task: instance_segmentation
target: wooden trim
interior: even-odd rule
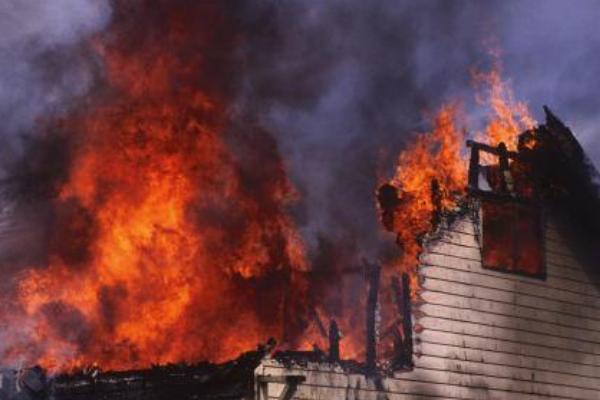
[[[510,151],[502,151],[497,147],[492,146],[484,143],[478,142],[471,140],[467,140],[465,145],[473,150],[482,151],[493,154],[498,157],[505,156],[511,159],[516,160],[523,160],[520,154],[516,152]]]

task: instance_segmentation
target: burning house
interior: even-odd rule
[[[547,122],[521,134],[514,150],[503,143],[493,145],[467,140],[470,156],[464,195],[444,191],[445,186],[434,180],[430,185],[431,229],[420,238],[415,280],[408,273],[387,275],[384,267],[368,264],[363,267],[367,290],[363,325],[355,329],[365,330],[364,360],[351,360],[340,357],[340,344],[344,339],[334,319],[328,327],[328,348],[308,350],[278,350],[274,340],[227,363],[175,364],[134,371],[106,372],[94,368],[75,374],[63,374],[47,380],[41,369],[27,369],[15,375],[6,370],[1,387],[8,394],[24,390],[36,399],[35,392],[58,400],[99,399],[400,399],[433,398],[484,399],[597,399],[600,387],[597,311],[600,294],[600,278],[595,263],[600,226],[597,173],[570,130],[546,108]],[[405,207],[402,191],[391,182],[381,186],[378,195],[383,226],[395,232],[398,214]],[[395,316],[384,312],[385,299],[391,293]],[[454,203],[443,203],[452,197]]]
[[[600,274],[599,270],[600,210],[598,173],[568,127],[546,108],[546,122],[539,125],[502,80],[497,57],[488,72],[473,71],[477,112],[462,114],[472,106],[454,99],[456,87],[441,92],[429,77],[397,74],[405,53],[373,69],[374,60],[389,52],[378,46],[404,44],[406,54],[418,48],[404,31],[390,41],[392,27],[407,25],[415,10],[406,2],[406,14],[390,16],[394,2],[350,10],[341,1],[318,7],[299,2],[152,0],[92,0],[81,12],[94,21],[73,31],[59,29],[60,45],[41,53],[42,65],[25,58],[47,73],[33,85],[47,84],[65,71],[82,70],[63,78],[70,95],[58,106],[29,113],[0,110],[0,115],[14,115],[0,135],[0,234],[0,400],[125,400],[534,399],[599,399],[600,380]],[[343,131],[344,137],[298,138],[293,121],[310,120],[318,115],[328,122],[319,129]],[[422,123],[409,116],[445,101],[428,132],[395,135],[386,132],[411,132]],[[306,55],[331,36],[333,52],[316,55],[304,69]],[[417,50],[419,62],[444,59],[440,53]],[[286,28],[303,17],[308,39]],[[349,91],[359,99],[359,107],[344,108]],[[347,37],[347,28],[364,30],[363,37]],[[360,23],[346,23],[356,13],[369,15]],[[356,142],[356,132],[369,137],[368,147]],[[339,127],[328,121],[341,106]],[[389,115],[408,104],[414,109],[398,116]],[[46,43],[38,36],[23,51]],[[350,56],[338,65],[340,47]],[[382,31],[371,38],[376,19]],[[433,9],[420,10],[428,19]]]

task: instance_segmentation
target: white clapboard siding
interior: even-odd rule
[[[526,294],[540,298],[551,299],[571,304],[586,306],[600,310],[600,297],[593,296],[588,294],[574,292],[563,288],[553,288],[549,286],[540,285],[536,282],[534,283],[515,280],[510,280],[489,275],[471,273],[453,268],[423,268],[423,272],[425,278],[423,287],[426,289],[429,278],[438,279],[480,287],[493,289],[520,294]]]
[[[560,289],[562,285],[564,290],[574,290],[579,292],[582,288],[587,293],[599,295],[600,289],[595,286],[590,281],[586,272],[581,269],[573,269],[552,263],[552,260],[546,260],[548,281],[534,281],[530,278],[517,275],[506,276],[506,273],[497,271],[490,269],[482,268],[482,263],[481,258],[473,259],[437,252],[433,249],[429,249],[427,253],[421,256],[421,260],[425,260],[428,265],[451,268],[457,266],[461,268],[470,270],[471,272],[501,277],[505,279],[526,281],[532,284],[555,287]]]
[[[547,271],[549,279],[545,282],[537,281],[533,281],[528,278],[524,279],[532,284],[537,284],[541,286],[574,291],[580,293],[583,289],[583,293],[600,297],[600,289],[591,283],[585,271],[578,266],[576,261],[573,257],[555,254],[547,250],[546,253],[546,261],[548,265]],[[469,266],[480,267],[482,262],[480,252],[480,245],[474,236],[467,235],[454,232],[450,232],[441,239],[430,245],[426,253],[421,256],[422,259],[439,255],[454,257],[458,259],[459,265],[465,264]],[[511,276],[488,269],[483,269],[482,273],[489,271],[498,274],[497,276],[505,275],[505,279],[513,279],[518,280],[519,276],[515,275]],[[568,265],[575,265],[575,268]],[[440,253],[439,249],[444,249]]]
[[[287,369],[280,366],[268,366],[263,364],[257,371],[260,375],[303,375],[307,379],[299,388],[293,399],[345,399],[350,398],[379,400],[383,392],[391,399],[425,398],[480,399],[516,399],[522,393],[528,399],[597,399],[597,390],[565,385],[547,384],[535,381],[514,379],[476,373],[454,372],[455,366],[438,369],[442,365],[432,362],[430,367],[417,367],[414,371],[399,374],[392,378],[383,379],[379,382],[375,379],[356,374],[307,366]],[[283,389],[283,384],[270,384],[269,389],[269,398],[277,398]],[[493,368],[480,372],[494,373]]]
[[[585,300],[590,297],[600,300],[600,290],[589,281],[581,282],[559,276],[554,271],[559,269],[550,267],[549,275],[545,281],[536,280],[518,275],[508,276],[503,272],[498,272],[490,269],[482,268],[480,261],[465,260],[451,256],[434,253],[430,253],[422,258],[425,262],[422,267],[432,266],[444,269],[463,271],[468,272],[468,276],[479,277],[483,277],[484,282],[489,280],[488,287],[492,282],[497,283],[499,279],[504,282],[503,287],[519,282],[519,288],[522,288],[532,295],[543,294],[547,297],[548,293],[565,292],[566,296],[582,301],[577,295],[583,295]]]
[[[349,399],[353,400],[458,399],[538,400],[561,399],[600,400],[600,288],[581,266],[555,226],[547,224],[544,237],[546,278],[542,279],[483,268],[478,227],[467,215],[429,238],[419,259],[419,286],[413,306],[414,344],[414,370],[377,380],[324,363],[287,368],[272,360],[265,361],[255,372],[259,375],[303,375],[307,378],[292,398],[310,400]],[[282,384],[269,384],[268,399],[277,399],[283,388]]]
[[[512,317],[517,316],[533,323],[541,322],[551,324],[555,326],[567,327],[579,329],[585,327],[585,332],[591,331],[596,334],[600,334],[600,319],[595,319],[572,315],[558,311],[519,305],[512,303],[503,303],[470,297],[465,297],[441,292],[429,291],[421,293],[420,298],[427,302],[426,306],[440,306],[463,310],[472,310],[487,313],[491,315],[505,316]],[[425,315],[430,315],[426,311]],[[422,307],[420,311],[424,311]]]
[[[426,345],[421,345],[416,361],[416,366],[423,366],[423,360],[430,358],[447,359],[453,361],[466,361],[477,364],[477,368],[483,368],[487,365],[499,367],[506,372],[498,373],[502,376],[509,374],[514,370],[521,375],[525,370],[530,378],[534,373],[536,380],[545,382],[551,376],[551,383],[560,381],[562,375],[569,381],[580,378],[594,381],[592,387],[600,389],[598,380],[599,366],[581,364],[578,359],[574,362],[557,361],[546,358],[523,355],[516,353],[507,353],[499,351],[505,347],[499,347],[493,351],[462,347],[446,344],[439,344],[429,341],[425,341]],[[545,348],[540,352],[544,354]]]
[[[588,354],[600,355],[600,346],[594,343],[588,342],[580,342],[576,339],[572,339],[556,336],[552,336],[534,332],[529,332],[525,330],[493,326],[482,323],[468,322],[449,319],[444,319],[437,317],[426,317],[419,320],[419,324],[426,330],[428,329],[480,337],[497,338],[522,343],[525,345],[542,343],[546,346],[551,348],[567,350]]]
[[[469,309],[456,308],[448,305],[424,304],[419,309],[423,315],[428,317],[450,319],[456,321],[476,323],[480,323],[487,326],[502,327],[527,332],[545,334],[551,332],[553,337],[559,337],[600,346],[600,332],[590,330],[567,327],[553,323],[540,322],[522,317],[518,315],[507,315]]]
[[[568,390],[567,388],[580,389],[600,390],[600,383],[597,378],[539,370],[533,371],[529,368],[522,368],[514,366],[508,366],[505,364],[495,364],[487,360],[483,362],[460,358],[445,358],[437,356],[424,355],[417,359],[416,365],[418,369],[423,369],[443,371],[450,371],[458,373],[465,373],[471,375],[509,379],[518,381],[542,383],[543,384],[554,385],[558,382]],[[444,347],[442,346],[436,349],[444,355]]]
[[[549,299],[541,297],[494,289],[434,278],[429,277],[426,281],[427,289],[421,292],[433,291],[453,294],[463,296],[489,300],[501,303],[509,303],[535,308],[542,308],[556,311],[571,315],[580,316],[591,319],[596,319],[599,315],[598,309],[584,305],[568,303],[554,299]]]
[[[428,344],[437,345],[435,344],[466,349],[480,350],[486,352],[496,352],[512,358],[520,363],[525,359],[532,363],[537,361],[546,362],[547,367],[551,368],[556,364],[552,362],[566,363],[572,371],[583,374],[580,369],[593,376],[600,377],[600,370],[596,368],[588,369],[582,367],[600,367],[600,356],[592,354],[554,348],[550,347],[545,343],[523,345],[521,341],[476,336],[457,333],[431,330],[426,330],[419,335],[416,345],[420,352],[426,353]]]

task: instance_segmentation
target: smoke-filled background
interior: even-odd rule
[[[383,258],[393,238],[383,236],[376,213],[374,194],[380,179],[388,177],[396,156],[414,132],[428,129],[428,114],[448,100],[465,100],[467,112],[472,109],[471,69],[488,67],[493,60],[489,51],[499,52],[504,76],[510,79],[517,98],[529,103],[535,115],[540,116],[542,104],[547,104],[572,127],[593,159],[600,164],[600,140],[597,135],[600,83],[596,75],[600,67],[600,31],[597,26],[600,10],[594,0],[572,3],[558,0],[500,1],[322,0],[214,1],[225,5],[227,26],[236,36],[231,77],[219,77],[219,82],[227,80],[228,114],[242,126],[251,120],[271,136],[300,199],[290,211],[307,245],[309,259],[315,264],[354,263],[361,258]],[[106,83],[105,66],[94,44],[112,22],[115,4],[107,0],[5,0],[0,3],[0,130],[2,176],[6,179],[3,243],[0,247],[0,261],[5,274],[0,289],[9,292],[22,270],[43,260],[52,241],[49,231],[56,217],[43,201],[21,202],[14,193],[31,193],[31,187],[41,186],[52,193],[53,185],[65,178],[73,140],[53,128],[65,116],[81,112]],[[135,0],[128,5],[133,11],[123,14],[134,27],[137,7],[152,7],[152,1]],[[475,128],[481,113],[469,114]],[[178,0],[173,3],[180,7],[186,1]]]
[[[67,159],[68,146],[63,137],[56,135],[46,135],[48,120],[61,117],[76,107],[98,80],[100,66],[89,42],[93,35],[103,29],[110,20],[111,10],[109,2],[89,0],[59,0],[50,2],[37,0],[19,1],[0,1],[0,146],[0,159],[2,183],[3,211],[0,257],[4,276],[0,284],[2,291],[14,287],[13,274],[24,266],[44,258],[48,239],[46,229],[49,218],[46,205],[39,202],[14,202],[16,192],[31,192],[31,185],[45,191],[47,183],[63,173],[64,166],[60,159]],[[30,173],[41,174],[41,179],[32,178]]]
[[[254,22],[256,38],[246,45],[251,61],[241,92],[244,107],[253,109],[275,135],[288,163],[293,181],[303,194],[303,230],[311,244],[320,234],[336,243],[358,242],[365,251],[373,249],[372,240],[378,224],[373,213],[373,191],[377,175],[393,165],[393,159],[412,132],[429,128],[427,114],[434,111],[447,99],[473,101],[471,72],[473,68],[485,69],[498,51],[505,78],[511,81],[517,99],[528,102],[535,116],[541,117],[542,105],[547,104],[572,127],[591,156],[600,164],[600,140],[597,132],[600,101],[597,73],[600,69],[597,47],[600,43],[600,30],[597,26],[600,10],[594,1],[579,1],[576,6],[560,1],[481,2],[475,1],[303,1],[293,0],[252,4],[244,16]],[[473,114],[471,123],[476,127],[478,114]]]

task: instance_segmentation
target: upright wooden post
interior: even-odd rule
[[[432,215],[432,226],[436,227],[440,225],[442,214],[442,194],[440,185],[438,180],[435,178],[431,180],[431,198],[434,208]]]
[[[508,150],[506,144],[502,141],[498,146],[499,167],[503,177],[502,182],[502,188],[505,192],[510,193],[514,193],[514,180],[511,173],[508,155]]]
[[[338,362],[340,359],[340,343],[341,335],[336,321],[332,319],[330,322],[329,331],[329,362]]]
[[[468,180],[469,178],[468,186],[469,184],[469,189],[475,191],[479,190],[479,177],[480,157],[479,148],[474,142],[468,141],[467,144],[471,149],[471,155],[469,169],[469,173]]]
[[[394,358],[392,362],[392,366],[394,370],[409,369],[413,368],[413,348],[411,302],[410,275],[404,273],[401,277],[394,279],[393,286],[396,296],[400,322],[398,328],[395,332],[394,345]]]
[[[379,294],[381,267],[378,265],[366,265],[366,274],[369,287],[367,302],[366,331],[366,361],[367,369],[372,371],[376,370],[378,333],[377,317],[379,302]]]

